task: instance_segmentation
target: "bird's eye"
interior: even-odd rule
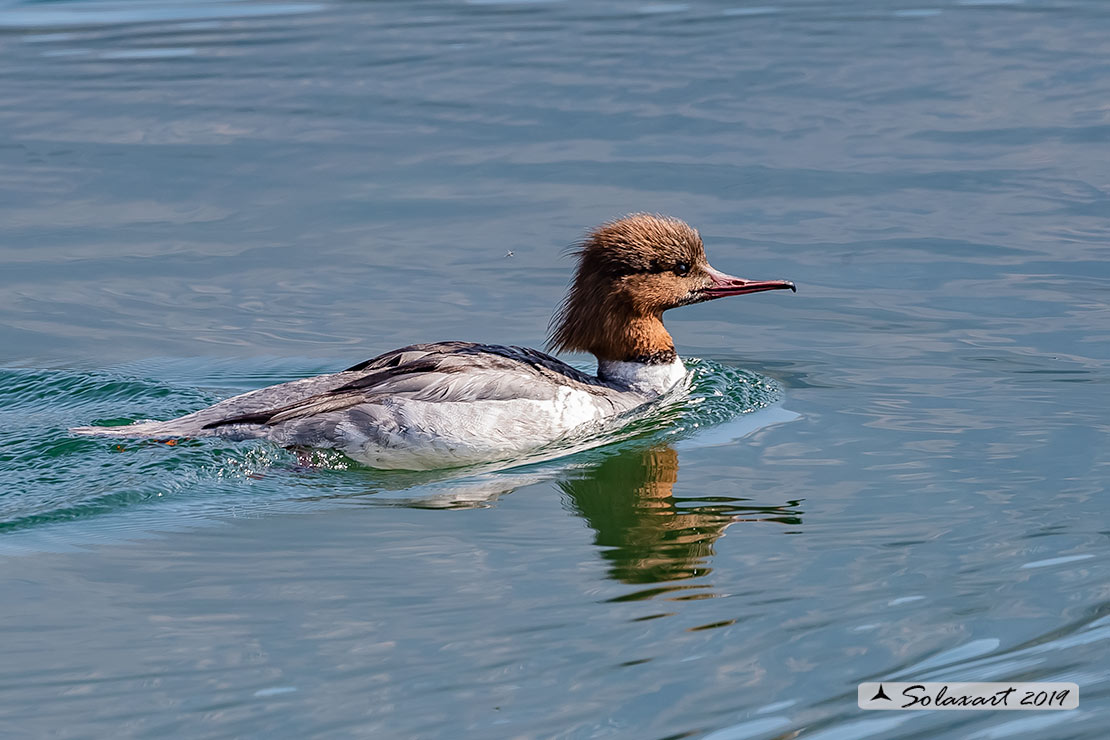
[[[688,275],[690,271],[690,265],[684,262],[679,262],[674,266],[673,271],[676,276],[684,277]]]

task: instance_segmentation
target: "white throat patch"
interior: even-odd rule
[[[613,361],[599,361],[598,374],[601,379],[626,386],[630,390],[641,393],[659,395],[665,393],[686,377],[688,370],[677,356],[673,362],[665,364],[649,364],[637,362]]]

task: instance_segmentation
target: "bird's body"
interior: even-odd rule
[[[524,348],[454,342],[410,346],[390,352],[344,371],[297,380],[241,394],[189,415],[166,421],[143,422],[123,427],[83,427],[77,433],[166,438],[219,436],[234,439],[264,438],[287,447],[336,448],[358,462],[382,469],[421,469],[458,466],[514,457],[640,406],[670,388],[685,375],[685,369],[667,365],[675,381],[659,388],[656,394],[634,389],[620,380],[608,381],[587,375],[544,353]]]
[[[699,236],[683,222],[640,214],[602,227],[585,242],[576,282],[555,321],[552,344],[558,348],[590,351],[598,357],[598,376],[588,375],[545,353],[525,348],[457,342],[414,345],[386,353],[341,372],[283,383],[242,394],[174,420],[141,422],[120,427],[83,427],[71,430],[80,434],[156,438],[220,436],[235,439],[266,439],[291,448],[333,448],[368,466],[389,469],[429,469],[516,458],[572,434],[587,432],[661,397],[688,376],[659,317],[666,308],[725,295],[793,287],[790,283],[744,281],[718,273],[705,263]],[[618,259],[613,265],[591,263],[598,255]],[[642,270],[621,250],[642,258]],[[665,271],[674,277],[658,278]]]

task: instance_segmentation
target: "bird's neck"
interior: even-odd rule
[[[688,371],[679,357],[672,351],[668,362],[621,361],[598,359],[598,377],[606,382],[624,389],[649,395],[661,395],[673,389],[687,377]]]
[[[672,337],[664,326],[660,317],[655,315],[625,316],[621,317],[608,315],[590,350],[601,361],[635,362],[650,365],[670,364],[677,358]]]
[[[617,386],[646,393],[660,394],[669,390],[686,375],[686,370],[676,353],[672,337],[663,325],[660,314],[633,310],[627,303],[580,301],[576,292],[556,317],[551,346],[556,350],[589,352],[598,359],[598,377]]]
[[[624,318],[609,325],[606,332],[599,337],[600,341],[592,350],[598,360],[598,376],[605,381],[624,386],[632,390],[645,393],[662,394],[674,387],[686,374],[685,367],[677,355],[672,339],[658,315],[644,315]]]

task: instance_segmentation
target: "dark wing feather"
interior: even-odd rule
[[[370,371],[394,367],[408,363],[431,354],[437,354],[471,345],[471,343],[461,342],[442,342],[412,345],[393,350],[357,364],[349,368],[344,372]]]
[[[334,396],[330,392],[308,397],[285,406],[257,411],[224,418],[203,425],[202,429],[211,429],[223,426],[241,424],[274,424],[291,419],[348,408],[367,400],[362,394],[353,393],[342,396]]]

